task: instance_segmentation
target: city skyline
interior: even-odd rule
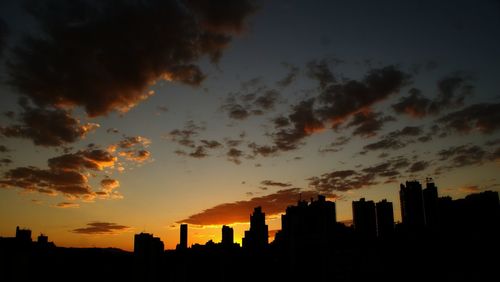
[[[288,206],[322,195],[335,202],[337,222],[352,221],[353,202],[363,198],[376,204],[385,199],[393,203],[394,221],[401,222],[399,185],[409,180],[435,179],[440,195],[449,195],[454,199],[489,190],[500,192],[500,87],[498,77],[500,62],[500,3],[496,1],[379,1],[246,1],[129,1],[111,4],[105,1],[1,1],[0,9],[0,237],[11,237],[16,226],[30,228],[34,234],[44,233],[60,247],[114,247],[132,251],[134,234],[151,233],[160,238],[168,250],[177,248],[181,224],[189,224],[188,245],[222,241],[221,226],[233,227],[234,241],[241,244],[249,225],[249,216],[258,205],[266,215],[265,223],[272,234],[281,228],[281,216]]]

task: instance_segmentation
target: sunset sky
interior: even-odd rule
[[[281,229],[280,213],[300,198],[309,199],[321,193],[337,203],[337,221],[352,219],[351,201],[364,197],[375,202],[385,198],[394,203],[395,220],[401,220],[398,193],[400,182],[433,178],[441,194],[459,198],[471,193],[489,190],[500,191],[500,1],[273,1],[133,0],[115,1],[0,1],[0,237],[14,236],[16,225],[32,229],[34,238],[44,232],[57,246],[133,248],[133,234],[146,231],[160,237],[171,250],[179,241],[179,223],[189,223],[189,244],[221,241],[221,224],[234,226],[236,240],[240,243],[252,209],[260,205],[266,214],[270,230]]]

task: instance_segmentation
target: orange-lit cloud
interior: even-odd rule
[[[459,188],[459,191],[465,193],[476,193],[481,191],[481,188],[479,186],[475,185],[467,185],[469,186],[464,186]]]
[[[106,178],[102,180],[101,180],[100,184],[103,191],[109,192],[119,187],[120,185],[119,181],[115,179]]]
[[[218,225],[248,222],[250,215],[255,207],[261,206],[267,217],[276,215],[285,212],[286,208],[291,205],[295,205],[300,198],[305,199],[314,198],[321,193],[314,191],[306,190],[302,190],[299,188],[289,188],[291,189],[281,190],[275,193],[259,197],[255,197],[249,200],[221,204],[203,211],[199,213],[192,215],[185,219],[179,221],[176,223],[185,223],[197,225]],[[333,199],[338,198],[338,195],[326,193],[325,195]]]

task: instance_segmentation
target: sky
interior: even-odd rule
[[[281,229],[280,216],[288,206],[320,194],[337,203],[337,221],[348,222],[352,219],[351,201],[361,198],[377,201],[384,199],[393,202],[396,221],[401,221],[398,193],[400,184],[413,179],[424,183],[432,177],[441,195],[459,199],[470,193],[500,190],[500,10],[500,1],[234,1],[227,0],[127,1],[2,1],[0,5],[0,201],[0,237],[14,236],[16,226],[32,229],[34,237],[43,232],[60,247],[115,247],[132,251],[134,233],[149,232],[162,239],[169,250],[179,243],[179,224],[189,223],[189,244],[221,241],[221,225],[233,226],[236,241],[240,243],[254,206],[262,206],[270,231]]]

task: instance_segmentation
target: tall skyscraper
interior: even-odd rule
[[[380,238],[386,238],[391,236],[394,232],[394,218],[393,207],[392,203],[385,199],[376,203],[377,235]]]
[[[368,238],[375,238],[377,234],[376,224],[375,205],[373,201],[365,201],[365,198],[362,198],[358,201],[352,201],[353,217],[353,223],[356,233],[363,237]]]
[[[438,212],[438,193],[437,188],[431,178],[427,179],[426,187],[423,191],[424,208],[425,214],[425,218],[426,226],[432,229],[437,228],[439,223]]]
[[[265,223],[265,213],[263,213],[261,207],[256,207],[253,213],[250,217],[250,230],[245,231],[245,236],[243,239],[243,247],[248,249],[257,250],[261,250],[265,248],[268,244],[268,227]]]
[[[181,224],[180,227],[180,239],[179,248],[182,249],[187,249],[188,245],[188,225],[186,224]]]
[[[231,227],[224,225],[222,228],[222,240],[221,244],[224,246],[232,246],[234,243],[234,231]]]
[[[423,199],[422,192],[422,188],[421,184],[417,181],[407,181],[406,185],[402,184],[400,186],[400,197],[401,207],[402,219],[404,226],[411,230],[417,230],[422,229],[425,225],[425,219]]]

